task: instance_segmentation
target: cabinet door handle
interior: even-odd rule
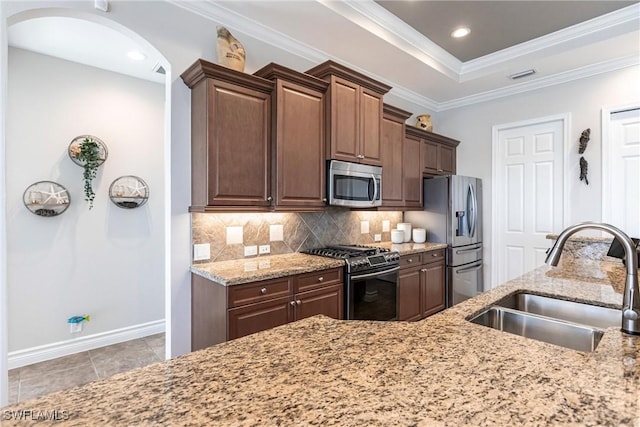
[[[267,292],[267,288],[261,288],[260,291],[261,294],[266,294]]]
[[[270,196],[268,196],[266,200],[270,202],[274,199]]]
[[[294,301],[290,301],[290,305],[293,306],[297,305],[296,304],[296,302]]]
[[[324,279],[321,275],[319,278],[318,276],[318,281],[320,282],[324,281]]]
[[[322,202],[326,202],[325,203],[328,201],[326,200],[328,199],[324,198],[323,197]]]
[[[296,300],[295,302],[298,306],[301,305],[301,301],[300,300]]]

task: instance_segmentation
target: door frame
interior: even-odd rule
[[[554,115],[495,125],[492,126],[492,176],[491,195],[492,199],[491,210],[491,262],[489,283],[492,289],[501,283],[496,283],[498,276],[498,268],[499,248],[502,242],[499,236],[498,229],[499,220],[498,215],[499,210],[498,201],[501,188],[497,185],[502,171],[498,169],[502,155],[499,142],[499,132],[514,128],[529,126],[555,121],[561,121],[563,129],[562,154],[562,165],[561,169],[563,173],[561,178],[563,191],[562,216],[562,223],[565,228],[569,221],[568,184],[566,165],[568,165],[568,159],[570,147],[571,117],[571,113],[563,113]]]
[[[608,221],[607,217],[610,211],[609,198],[605,196],[605,191],[611,186],[611,177],[607,172],[610,168],[611,158],[609,149],[611,145],[610,136],[611,124],[611,114],[636,109],[640,109],[640,101],[615,107],[602,107],[601,112],[601,174],[602,178],[601,199],[601,220],[604,222]],[[608,233],[603,233],[602,236],[608,236]]]

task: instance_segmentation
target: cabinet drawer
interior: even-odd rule
[[[436,262],[444,260],[445,256],[445,249],[440,249],[438,250],[430,251],[423,254],[423,263],[426,264],[434,262]]]
[[[423,253],[416,253],[414,254],[404,255],[400,257],[400,267],[402,268],[407,267],[418,266],[422,264],[423,263],[422,258]]]
[[[290,278],[279,279],[264,281],[232,286],[229,289],[228,297],[229,307],[234,307],[263,301],[279,297],[285,297],[291,295],[291,282]]]
[[[296,276],[294,280],[294,288],[296,293],[298,292],[311,290],[330,285],[341,283],[343,280],[342,276],[343,270],[342,268],[336,268],[334,269],[326,270],[303,274]]]

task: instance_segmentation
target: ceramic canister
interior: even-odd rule
[[[426,240],[426,229],[422,228],[414,228],[412,232],[413,240],[416,243],[424,243]]]
[[[397,229],[403,230],[404,234],[404,240],[402,240],[406,243],[411,241],[412,233],[412,224],[410,223],[398,223],[397,225]]]
[[[391,239],[392,243],[403,243],[404,239],[404,230],[395,229],[391,229]]]

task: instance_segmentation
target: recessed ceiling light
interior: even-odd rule
[[[467,36],[471,32],[469,28],[467,27],[459,27],[452,32],[451,35],[454,38],[461,38]]]
[[[137,61],[141,61],[146,59],[147,57],[143,53],[136,51],[131,51],[126,55],[132,60]]]

